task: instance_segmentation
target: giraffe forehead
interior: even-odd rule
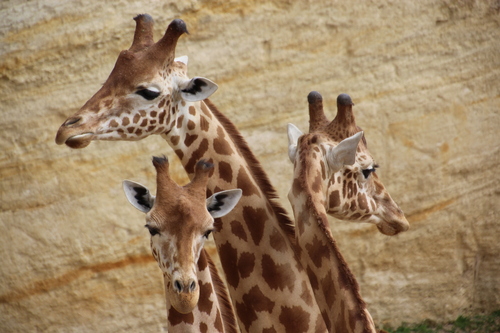
[[[207,210],[205,204],[205,200],[201,203],[196,203],[187,198],[181,198],[181,199],[176,202],[164,202],[168,200],[157,201],[150,213],[150,220],[160,231],[180,237],[184,237],[187,235],[194,234],[198,235],[205,232],[213,223],[213,219]]]

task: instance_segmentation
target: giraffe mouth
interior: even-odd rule
[[[87,147],[90,143],[93,137],[94,133],[90,132],[86,133],[85,133],[72,136],[68,138],[65,142],[66,145],[71,148],[75,149],[79,149]]]

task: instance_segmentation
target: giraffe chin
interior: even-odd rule
[[[186,314],[191,312],[197,306],[199,298],[199,290],[198,288],[193,292],[188,293],[184,292],[179,293],[169,288],[167,293],[167,297],[173,308],[177,311],[182,314]]]

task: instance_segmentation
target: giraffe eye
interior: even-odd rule
[[[362,170],[362,172],[364,176],[365,180],[366,179],[370,176],[371,173],[375,171],[375,170],[373,167],[372,169],[368,169]]]
[[[156,98],[160,95],[160,91],[159,91],[156,89],[141,89],[136,92],[136,94],[137,94],[148,100],[152,100]]]
[[[367,178],[369,177],[371,173],[375,172],[377,167],[379,166],[377,165],[375,165],[371,168],[362,170],[362,172],[364,176],[365,179],[369,179]]]
[[[203,237],[207,238],[207,240],[210,234],[211,234],[213,230],[208,230],[204,233]]]
[[[159,229],[148,225],[145,225],[145,226],[148,230],[149,231],[151,236],[154,236],[160,234]]]

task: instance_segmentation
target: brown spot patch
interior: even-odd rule
[[[294,178],[292,185],[292,194],[296,197],[298,197],[302,191],[302,188],[300,180],[298,178]]]
[[[255,208],[248,206],[244,206],[242,214],[253,241],[255,245],[259,245],[263,237],[264,232],[265,224],[267,220],[267,214],[265,210],[261,208]]]
[[[189,112],[191,115],[195,115],[196,114],[196,110],[194,106],[190,106],[189,108]]]
[[[283,252],[287,251],[288,247],[286,242],[283,236],[278,230],[275,227],[270,237],[270,244],[273,249],[279,252]]]
[[[200,297],[198,303],[198,307],[201,312],[205,312],[209,315],[212,309],[213,303],[210,299],[209,297]],[[203,283],[199,280],[200,296],[204,295],[207,296],[213,293],[213,291],[212,284],[207,282],[208,283]]]
[[[194,168],[196,164],[204,155],[208,150],[209,144],[208,140],[205,137],[200,143],[198,149],[193,152],[188,162],[186,163],[185,168],[188,173],[194,173]]]
[[[184,115],[181,115],[181,117],[180,115],[178,119],[177,117],[177,122],[176,126],[177,128],[181,128],[183,125],[183,123]]]
[[[322,258],[326,258],[325,259],[328,263],[330,259],[330,249],[327,244],[326,244],[320,239],[315,235],[312,243],[306,244],[305,248],[307,249],[307,252],[311,259],[311,260],[317,268],[321,268],[322,264]]]
[[[333,283],[334,279],[330,270],[327,275],[322,279],[321,284],[323,293],[328,307],[331,309],[336,298],[337,292],[335,283]]]
[[[231,227],[231,231],[233,235],[237,236],[237,237],[246,242],[247,240],[247,235],[241,222],[235,220],[230,223]]]
[[[278,289],[282,291],[286,288],[293,290],[295,282],[295,276],[294,272],[290,263],[282,264],[276,264],[274,260],[269,255],[265,254],[262,257],[262,276],[271,289],[277,290]]]
[[[233,151],[230,145],[224,138],[224,137],[219,135],[219,137],[215,138],[213,142],[213,144],[215,152],[221,155],[229,155],[233,154]]]
[[[172,137],[171,135],[170,140],[173,146],[177,146],[180,140],[180,136],[175,135],[173,136]]]
[[[191,120],[188,120],[187,126],[188,130],[194,130],[196,126],[195,127],[195,123]]]
[[[124,117],[122,120],[122,124],[123,126],[127,126],[130,122],[129,118],[128,117]]]
[[[141,118],[139,114],[135,114],[133,118],[133,123],[136,124],[138,123]]]
[[[246,170],[246,168],[242,167],[240,167],[237,178],[237,182],[236,187],[241,189],[242,191],[242,195],[245,196],[250,196],[254,194],[259,195],[259,193],[258,189],[254,184],[252,180],[249,176]]]
[[[159,120],[158,118],[159,124],[164,124],[165,114],[166,116],[166,112],[164,109],[163,111],[159,113]]]
[[[252,253],[246,252],[242,252],[238,261],[238,269],[241,278],[245,278],[249,277],[252,272],[253,272],[255,264],[255,255]]]
[[[304,302],[310,306],[314,306],[312,305],[314,304],[313,297],[309,291],[308,286],[306,281],[302,281],[302,290],[301,297],[304,301]]]
[[[119,125],[119,124],[114,118],[109,124],[110,127],[118,127]]]
[[[285,328],[285,332],[294,332],[298,333],[305,332],[309,332],[309,325],[310,315],[304,310],[300,306],[295,306],[289,307],[283,306],[281,309],[280,317],[279,315],[280,322]]]
[[[197,134],[191,135],[187,133],[185,138],[184,143],[187,147],[192,146],[190,145],[194,143],[193,142],[198,138],[198,136]]]
[[[340,205],[340,195],[338,190],[336,190],[329,194],[329,208],[333,208],[341,206]]]
[[[219,178],[229,183],[231,183],[231,182],[233,178],[233,174],[231,165],[229,163],[221,161],[220,163],[219,161]]]
[[[365,210],[367,212],[369,211],[369,207],[365,194],[361,193],[358,196],[358,205],[361,210]]]
[[[223,326],[222,317],[220,312],[218,308],[217,310],[216,320],[214,324],[214,325],[218,332],[223,332]]]
[[[265,312],[272,313],[275,303],[262,292],[259,286],[254,286],[249,292],[242,297],[243,301],[248,304],[251,304],[253,308],[257,311],[261,311]]]
[[[182,150],[178,149],[176,150],[175,151],[176,155],[178,156],[180,160],[182,160],[184,156],[184,154]]]
[[[228,242],[220,246],[218,250],[219,256],[223,267],[237,267],[238,254],[236,249]],[[226,279],[229,285],[236,289],[239,283],[239,275],[237,270],[232,269],[230,270],[224,270],[226,277]]]
[[[180,313],[171,306],[168,311],[168,319],[169,323],[173,326],[184,323],[191,325],[194,323],[194,316],[192,312],[187,314],[182,314]]]
[[[200,129],[203,131],[207,132],[209,129],[210,125],[207,119],[202,115],[200,115]]]
[[[255,311],[253,307],[253,304],[245,302],[241,303],[240,302],[236,302],[236,306],[235,306],[238,318],[239,318],[241,322],[245,327],[246,331],[248,332],[250,327],[252,324],[257,318],[256,312]]]

